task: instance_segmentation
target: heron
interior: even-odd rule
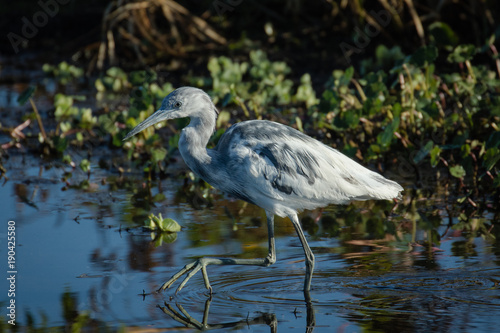
[[[215,129],[219,112],[209,95],[200,89],[192,87],[180,87],[164,98],[159,109],[129,132],[123,139],[124,141],[145,129],[162,121],[180,118],[190,118],[189,124],[182,129],[178,144],[178,148],[183,159],[192,172],[212,186],[233,197],[261,207],[265,210],[268,233],[268,255],[264,258],[251,259],[203,257],[185,266],[157,290],[162,291],[172,286],[180,277],[185,276],[175,292],[179,292],[196,273],[201,270],[205,286],[211,293],[212,289],[207,272],[207,265],[251,265],[267,267],[276,262],[276,255],[274,231],[274,216],[289,217],[301,243],[305,256],[305,268],[304,291],[310,291],[315,261],[315,257],[309,246],[298,218],[298,212],[327,206],[331,204],[347,204],[352,201],[400,199],[403,189],[397,182],[387,179],[379,174],[368,169],[331,147],[293,128],[280,123],[264,120],[248,120],[234,124],[221,136],[215,148],[207,149],[207,144]]]

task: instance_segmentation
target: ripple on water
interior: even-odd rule
[[[500,278],[500,271],[496,268],[490,270],[485,268],[478,270],[462,269],[444,272],[422,272],[361,277],[357,276],[346,276],[341,272],[317,272],[313,277],[311,296],[314,304],[320,306],[335,305],[374,296],[387,297],[403,297],[418,298],[441,297],[457,302],[472,302],[487,305],[500,306],[499,300],[491,294],[491,290],[498,290],[498,282]],[[209,276],[213,291],[213,297],[218,299],[222,302],[221,306],[230,306],[250,304],[267,304],[292,306],[300,306],[304,304],[304,295],[302,290],[304,281],[305,269],[287,265],[278,265],[273,267],[249,269],[245,267],[231,270],[227,268],[209,271]],[[210,296],[204,285],[201,275],[190,280],[187,287],[175,296],[176,300],[182,302],[198,302],[203,301]]]
[[[302,290],[304,277],[303,272],[299,270],[292,272],[288,270],[267,268],[261,269],[251,269],[220,270],[209,272],[210,283],[213,289],[213,297],[223,301],[223,306],[235,306],[235,304],[270,303],[270,304],[283,303],[290,304],[291,302],[303,304],[304,298]],[[201,277],[194,278],[189,281],[189,286],[185,288],[175,296],[176,301],[183,302],[197,302],[205,299],[209,296],[209,292],[205,289],[203,281]]]
[[[233,269],[226,267],[209,268],[209,276],[211,285],[213,289],[211,312],[224,311],[228,309],[240,309],[245,312],[273,310],[278,307],[293,312],[296,308],[305,306],[305,299],[303,288],[305,273],[302,261],[295,264],[278,264],[267,268],[255,267],[251,268],[247,267],[238,267]],[[322,274],[313,275],[313,288],[311,295],[315,304],[322,305],[338,304],[351,297],[342,289],[347,279],[335,273],[326,275]],[[179,283],[172,285],[173,290],[166,294],[172,295],[172,301],[181,304],[200,304],[207,300],[210,296],[204,285],[201,274],[192,278],[184,289],[175,296],[174,292]]]

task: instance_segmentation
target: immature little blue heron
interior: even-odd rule
[[[207,94],[202,90],[191,87],[183,87],[175,90],[166,97],[158,110],[127,134],[124,140],[159,122],[170,119],[190,117],[190,124],[182,130],[178,145],[181,154],[186,163],[193,172],[211,185],[232,196],[264,208],[267,217],[269,253],[265,259],[231,259],[201,258],[187,265],[165,283],[159,290],[168,288],[185,273],[186,276],[175,292],[180,291],[191,277],[201,269],[206,288],[212,291],[206,269],[206,265],[249,265],[268,266],[276,262],[274,232],[274,215],[289,217],[295,228],[305,253],[306,273],[304,288],[305,292],[310,289],[315,259],[300,225],[297,212],[306,209],[313,209],[331,204],[346,204],[354,200],[384,199],[389,200],[400,197],[400,192],[404,190],[399,184],[365,168],[336,150],[292,128],[279,123],[262,120],[253,120],[237,123],[230,127],[221,138],[214,149],[207,149],[206,146],[215,129],[218,111]]]

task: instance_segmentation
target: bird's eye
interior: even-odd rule
[[[175,101],[174,107],[176,108],[180,108],[182,105],[183,104],[179,101],[177,101],[176,103]]]

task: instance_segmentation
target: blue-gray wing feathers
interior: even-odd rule
[[[239,123],[231,127],[221,138],[215,150],[220,163],[224,163],[227,171],[227,185],[221,189],[232,195],[260,206],[281,216],[287,215],[293,210],[311,209],[332,204],[344,204],[353,200],[386,199],[396,198],[403,189],[400,185],[366,168],[332,148],[290,127],[274,122],[253,120]]]

